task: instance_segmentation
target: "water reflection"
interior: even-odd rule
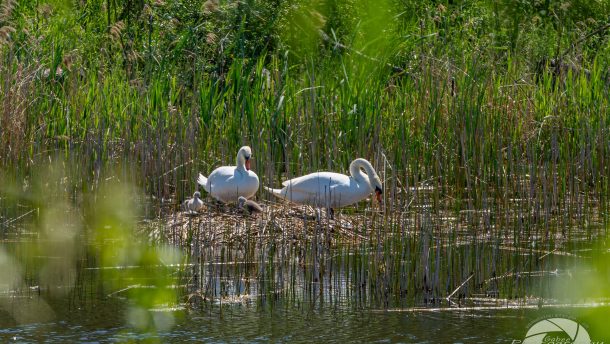
[[[610,309],[607,304],[585,304],[586,308],[538,306],[536,299],[530,303],[521,299],[511,299],[463,297],[454,304],[447,302],[426,303],[421,294],[414,291],[406,295],[395,295],[380,303],[343,262],[336,256],[318,282],[312,282],[306,269],[298,264],[286,264],[282,270],[282,262],[273,261],[272,266],[240,261],[234,254],[230,263],[221,261],[220,255],[208,261],[196,260],[190,263],[119,266],[100,266],[96,256],[89,253],[77,262],[77,274],[64,285],[57,283],[48,285],[24,285],[0,296],[0,339],[4,342],[108,342],[142,340],[169,342],[197,340],[209,342],[404,342],[427,343],[448,342],[499,343],[523,338],[531,321],[549,314],[563,314],[586,319],[590,316],[592,324],[603,314],[607,315]],[[565,258],[563,268],[546,275],[523,274],[529,293],[547,293],[552,282],[571,277],[567,272],[570,260]],[[175,290],[178,302],[142,309],[143,314],[133,316],[143,304],[138,295],[158,295],[148,291],[162,288]],[[22,253],[19,242],[2,246],[12,257]],[[50,258],[41,256],[22,268],[26,272]],[[153,332],[147,323],[138,325],[137,320],[149,318],[155,324]],[[158,285],[156,275],[170,276],[166,285]],[[202,272],[199,284],[194,285],[193,270]],[[87,252],[97,252],[99,243],[91,242]],[[194,297],[193,289],[207,290]],[[544,303],[567,301],[547,298]],[[458,311],[446,311],[456,308],[458,302],[462,308]],[[59,293],[54,291],[63,288],[68,291]],[[279,286],[279,279],[284,281],[283,287]]]
[[[488,311],[484,310],[457,312],[416,312],[412,313],[378,312],[339,309],[323,306],[312,307],[308,304],[286,305],[280,302],[274,308],[263,311],[248,305],[236,305],[196,310],[173,311],[173,317],[178,319],[172,329],[154,334],[140,332],[131,327],[125,326],[120,316],[127,307],[121,300],[107,300],[99,301],[94,309],[72,309],[64,314],[57,314],[61,321],[39,323],[17,326],[7,325],[5,316],[0,316],[0,338],[4,342],[43,342],[53,343],[76,342],[111,342],[133,340],[159,339],[163,342],[193,341],[216,342],[339,342],[386,342],[431,343],[452,342],[475,343],[502,343],[523,338],[531,321],[553,314],[564,314],[588,320],[586,311],[570,308],[543,310],[508,309]],[[607,315],[610,309],[606,307],[598,310],[593,316]],[[590,335],[602,338],[596,329],[589,328]],[[56,309],[69,309],[69,304],[57,305]]]

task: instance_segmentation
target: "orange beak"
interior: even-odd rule
[[[245,164],[246,171],[247,170],[249,171],[251,167],[250,159],[246,159]]]
[[[380,203],[382,203],[382,193],[379,189],[375,190],[376,196],[377,201]]]

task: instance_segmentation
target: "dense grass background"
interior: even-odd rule
[[[71,174],[77,190],[94,189],[102,176],[133,180],[157,197],[191,194],[197,171],[209,172],[216,164],[232,161],[239,145],[251,144],[256,156],[255,169],[266,184],[318,169],[345,170],[353,157],[368,157],[383,174],[393,197],[407,186],[429,184],[459,200],[468,200],[468,208],[479,207],[486,196],[508,197],[515,193],[535,198],[534,189],[552,193],[552,201],[558,203],[566,195],[592,191],[603,201],[608,193],[610,56],[609,1],[199,1],[25,1],[3,0],[1,4],[0,125],[0,160],[7,174],[29,176],[41,165],[60,158],[74,162]]]
[[[194,261],[192,277],[235,268],[236,282],[257,276],[270,296],[285,290],[283,276],[301,276],[306,287],[320,280],[341,293],[343,283],[332,273],[335,264],[347,272],[357,294],[363,286],[376,307],[388,307],[391,294],[401,301],[411,296],[414,303],[437,303],[472,279],[455,298],[483,293],[487,298],[526,299],[531,295],[555,298],[547,272],[568,271],[570,282],[562,286],[575,300],[597,297],[608,299],[607,229],[610,228],[610,1],[201,1],[152,0],[40,1],[0,0],[0,228],[2,237],[25,237],[14,253],[27,268],[23,274],[6,258],[0,271],[12,271],[17,286],[55,284],[59,272],[38,274],[34,257],[60,256],[67,266],[56,268],[78,285],[83,266],[144,266]],[[197,172],[208,173],[221,163],[233,163],[238,147],[248,143],[254,150],[254,168],[264,185],[320,169],[346,172],[353,157],[369,158],[385,183],[384,211],[361,208],[346,218],[358,220],[353,228],[340,233],[356,234],[364,239],[342,242],[343,246],[331,242],[331,225],[313,224],[314,230],[287,227],[263,239],[244,221],[246,237],[230,242],[240,227],[206,228],[197,230],[203,235],[218,229],[227,235],[228,247],[167,229],[165,220],[174,215],[178,201],[193,194]],[[176,295],[162,288],[133,292],[137,312],[159,304],[171,304]],[[145,213],[150,201],[141,202],[140,191],[153,196],[172,215],[148,224],[135,217]],[[159,235],[173,236],[180,250],[159,244],[160,250],[133,236],[148,238],[135,228],[151,226]],[[130,272],[107,273],[100,281],[112,293],[134,283]],[[592,264],[582,264],[581,271],[595,271],[582,279],[560,255],[585,255],[592,249]],[[49,239],[53,246],[20,250],[29,247],[28,238]],[[189,280],[189,288],[199,291],[214,280]],[[175,282],[158,273],[150,285],[167,286]],[[25,232],[18,222],[32,215],[35,230]],[[220,253],[221,261],[244,261],[246,265],[214,265]],[[521,277],[539,271],[544,280]],[[98,246],[84,249],[90,237]]]

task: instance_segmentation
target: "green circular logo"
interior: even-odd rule
[[[528,331],[522,343],[525,344],[561,344],[565,343],[584,344],[590,344],[591,340],[588,333],[584,327],[575,321],[570,319],[558,317],[554,317],[539,321],[532,325]]]

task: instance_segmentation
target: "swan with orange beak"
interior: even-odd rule
[[[247,198],[253,197],[257,191],[259,186],[259,180],[257,175],[251,169],[252,149],[248,146],[242,146],[237,154],[236,161],[236,166],[222,166],[215,169],[207,178],[200,173],[197,182],[207,192],[213,197],[222,202],[227,203],[235,202],[241,196]]]
[[[383,187],[381,181],[373,167],[367,160],[360,158],[354,160],[350,165],[350,172],[351,176],[332,172],[317,172],[282,182],[283,188],[279,189],[275,189],[267,187],[264,188],[273,194],[277,197],[294,203],[309,205],[320,208],[324,207],[330,209],[342,207],[358,202],[366,198],[374,191],[378,203],[382,202]]]

